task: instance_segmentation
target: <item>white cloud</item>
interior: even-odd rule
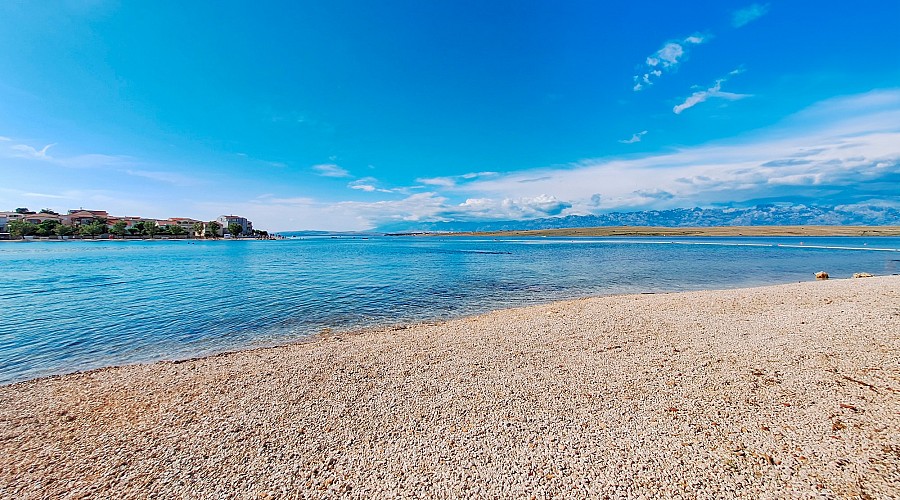
[[[680,58],[684,55],[684,50],[682,44],[671,42],[668,43],[653,56],[647,58],[646,64],[653,67],[660,65],[665,68],[670,67],[678,63]]]
[[[454,180],[430,191],[393,199],[366,202],[356,201],[330,201],[268,197],[243,204],[227,203],[234,210],[260,221],[260,226],[277,230],[300,229],[365,229],[393,223],[457,220],[508,220],[595,213],[599,211],[704,206],[768,198],[794,199],[801,197],[820,199],[827,203],[844,204],[870,199],[900,203],[895,185],[900,172],[900,88],[826,101],[788,118],[774,127],[730,140],[638,157],[590,159],[566,165],[498,174],[469,176],[471,180],[464,183],[462,175],[441,178]],[[842,192],[854,195],[839,199]]]
[[[430,186],[449,188],[481,178],[489,178],[498,175],[498,172],[486,171],[480,172],[472,172],[460,175],[428,178],[420,178],[416,179],[416,182]]]
[[[679,206],[699,206],[777,196],[822,196],[849,190],[876,198],[900,198],[895,186],[900,172],[900,88],[823,102],[769,129],[729,141],[681,149],[671,153],[645,156],[640,158],[587,160],[561,167],[520,171],[466,185],[470,198],[500,199],[549,195],[572,205],[563,214],[590,213],[597,210],[659,208]]]
[[[359,181],[355,181],[348,184],[348,187],[352,189],[360,190],[368,192],[373,192],[377,190],[373,185],[367,184]]]
[[[673,111],[675,114],[679,114],[685,110],[704,102],[711,98],[717,98],[731,101],[743,99],[752,96],[749,94],[740,94],[722,91],[721,86],[723,82],[727,81],[727,78],[723,78],[716,81],[713,86],[705,90],[695,92],[684,100],[681,104],[674,106]],[[734,75],[740,72],[738,69],[729,73],[729,75]]]
[[[371,202],[351,201],[330,202],[302,197],[296,198],[281,198],[267,195],[242,203],[227,202],[202,204],[207,213],[216,213],[226,209],[250,218],[256,227],[265,227],[272,231],[311,229],[330,230],[366,230],[387,224],[481,219],[522,219],[551,216],[561,213],[569,207],[568,203],[546,194],[529,197],[484,198],[468,198],[461,202],[454,202],[435,191],[413,194],[397,200],[383,200]]]
[[[345,169],[336,164],[331,163],[329,164],[323,164],[315,165],[311,168],[316,171],[321,176],[325,177],[342,178],[351,177],[351,174]]]
[[[620,143],[625,144],[631,144],[636,143],[641,141],[643,136],[649,132],[646,130],[633,134],[631,138],[626,140],[619,140]]]
[[[735,28],[739,28],[759,18],[768,13],[769,9],[769,4],[752,4],[752,5],[734,12],[732,18],[732,24]]]
[[[11,150],[15,151],[14,156],[22,158],[38,160],[50,160],[53,158],[47,154],[48,150],[57,144],[51,144],[45,145],[42,149],[38,150],[31,146],[23,144],[11,146]]]
[[[532,197],[526,197],[495,199],[487,198],[469,198],[457,206],[457,210],[447,210],[443,214],[466,219],[497,219],[516,220],[551,216],[558,215],[571,206],[571,204],[560,200],[553,196],[542,194]]]
[[[463,179],[470,180],[468,179],[482,178],[494,176],[499,174],[497,172],[489,171],[484,171],[480,172],[474,172],[463,174],[460,177]]]
[[[416,182],[427,185],[431,186],[446,187],[452,187],[456,185],[456,180],[452,177],[434,177],[432,178],[420,178],[416,179]]]
[[[20,144],[9,146],[10,156],[14,158],[19,158],[29,160],[36,160],[49,162],[59,166],[70,168],[89,168],[122,167],[132,165],[136,162],[132,157],[121,155],[96,154],[94,153],[63,157],[51,156],[49,153],[50,148],[56,146],[56,143],[46,144],[41,150],[25,144]]]
[[[8,142],[12,141],[12,139],[8,137],[4,136],[0,136],[0,142]]]
[[[375,177],[363,177],[365,178],[357,179],[347,184],[350,189],[360,190],[366,192],[372,192],[391,193],[396,191],[394,190],[377,187],[378,181]]]
[[[661,48],[646,58],[641,72],[633,77],[634,84],[633,91],[639,91],[648,86],[652,85],[664,72],[673,70],[686,58],[690,46],[705,43],[707,36],[696,34],[680,40],[669,41]]]
[[[432,222],[462,219],[466,220],[481,219],[485,220],[500,219],[525,219],[558,215],[571,205],[550,195],[543,194],[531,197],[477,198],[468,198],[459,203],[453,203],[447,198],[435,192],[413,194],[401,200],[380,201],[371,203],[355,202],[340,202],[323,208],[327,212],[335,212],[352,213],[369,228],[396,222]]]
[[[67,197],[65,196],[54,194],[42,193],[30,192],[21,193],[22,196],[32,198],[37,198],[58,199],[67,199]]]

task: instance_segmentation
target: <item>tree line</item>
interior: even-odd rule
[[[132,236],[146,236],[152,239],[157,235],[164,236],[182,236],[188,232],[179,225],[175,224],[160,226],[151,221],[141,221],[134,224],[132,228],[127,228],[127,223],[119,220],[110,226],[107,219],[99,217],[90,223],[77,226],[67,226],[56,220],[49,219],[38,223],[33,223],[23,220],[10,221],[7,226],[11,238],[18,239],[27,236],[35,236],[42,237],[57,236],[62,237],[78,235],[82,237],[96,238],[101,235],[107,234],[119,237]],[[189,235],[217,239],[222,226],[218,222],[212,221],[204,224],[200,222],[193,224]],[[243,228],[240,224],[232,223],[226,229],[235,239],[243,233]],[[253,230],[253,236],[257,238],[265,238],[269,236],[267,231]]]

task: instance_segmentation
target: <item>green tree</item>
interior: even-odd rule
[[[79,233],[83,236],[89,236],[92,238],[104,234],[108,229],[106,225],[95,221],[89,224],[86,224],[79,227]]]
[[[192,232],[191,236],[194,237],[200,237],[202,236],[204,231],[204,227],[203,223],[199,222],[197,222],[193,224],[192,228]]]
[[[171,235],[175,236],[179,236],[185,233],[185,230],[180,225],[176,224],[172,224],[168,226],[168,231]]]
[[[159,233],[160,229],[154,221],[145,221],[143,227],[143,232],[153,240],[154,235]]]
[[[243,225],[236,223],[230,223],[227,228],[228,232],[234,237],[238,237],[242,234],[243,230]]]
[[[59,215],[58,213],[48,208],[44,208],[40,210],[39,213],[44,214]]]
[[[11,237],[16,239],[36,234],[37,229],[36,225],[23,220],[13,220],[8,223],[8,230]]]
[[[65,224],[60,224],[54,227],[54,231],[56,235],[61,236],[70,236],[75,233],[76,229],[72,226],[64,225]]]
[[[218,238],[219,234],[219,230],[223,227],[217,221],[211,221],[206,224],[205,234],[213,239]]]
[[[124,221],[118,221],[110,228],[110,233],[123,238],[126,232],[127,223]]]
[[[49,219],[41,222],[36,226],[35,234],[39,236],[49,236],[54,233],[54,230],[56,226],[60,225],[60,221]]]

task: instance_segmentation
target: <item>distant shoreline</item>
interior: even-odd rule
[[[528,230],[491,231],[481,232],[461,232],[434,234],[426,234],[430,236],[479,236],[502,237],[538,236],[557,237],[597,237],[620,236],[698,236],[711,237],[756,236],[900,236],[900,225],[890,226],[738,226],[692,227],[630,226],[615,226],[572,228]]]

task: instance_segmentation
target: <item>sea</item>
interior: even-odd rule
[[[109,366],[190,358],[235,350],[292,343],[320,333],[443,320],[506,308],[598,295],[735,288],[815,280],[815,272],[826,271],[833,278],[848,278],[857,271],[880,275],[900,273],[900,237],[703,237],[509,238],[455,237],[322,236],[270,241],[231,241],[173,240],[1,242],[0,250],[0,384]]]

